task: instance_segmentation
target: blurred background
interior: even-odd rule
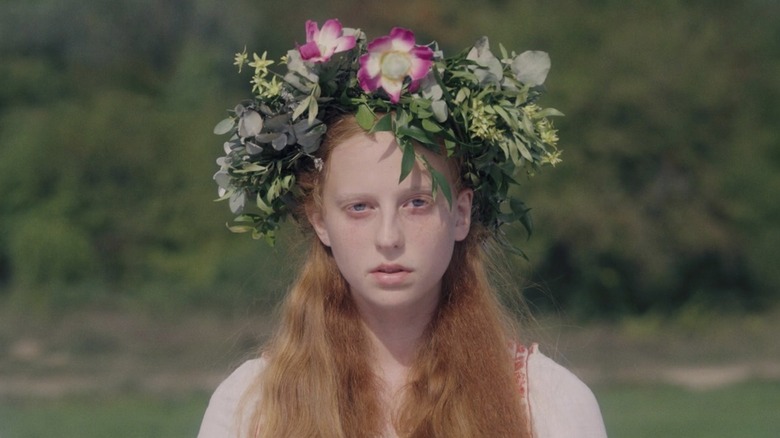
[[[400,25],[414,30],[419,43],[437,40],[446,54],[455,54],[483,35],[513,51],[545,50],[553,60],[543,104],[561,110],[567,117],[556,120],[564,162],[520,183],[519,189],[533,210],[535,227],[532,239],[511,228],[508,233],[530,258],[508,261],[536,319],[528,321],[528,337],[590,384],[599,399],[611,436],[770,437],[780,436],[780,346],[775,337],[780,330],[780,201],[780,2],[770,0],[629,2],[613,0],[480,1],[230,0],[0,0],[0,437],[194,436],[211,391],[231,369],[255,352],[274,320],[268,313],[284,293],[302,249],[294,225],[284,229],[275,248],[225,230],[231,216],[226,203],[218,203],[213,177],[223,141],[211,131],[237,101],[249,95],[248,75],[237,75],[232,56],[244,48],[277,58],[305,39],[304,22],[338,17],[345,26],[362,28],[371,40]]]

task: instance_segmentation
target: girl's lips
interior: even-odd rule
[[[389,264],[383,264],[373,269],[370,273],[370,276],[381,286],[397,286],[402,284],[405,282],[412,270],[401,265]]]

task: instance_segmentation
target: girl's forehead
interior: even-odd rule
[[[334,145],[329,155],[327,177],[333,172],[342,172],[347,168],[355,173],[363,173],[370,176],[375,172],[385,171],[394,173],[395,182],[399,182],[400,178],[403,158],[403,152],[395,137],[391,132],[383,131],[371,134],[360,132],[348,137]],[[416,144],[415,151],[418,157],[413,168],[411,176],[418,174],[416,179],[430,179],[430,174],[423,166],[419,157],[423,158],[437,170],[451,178],[454,173],[454,162],[440,154]]]

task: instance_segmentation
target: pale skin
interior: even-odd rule
[[[322,205],[320,209],[309,213],[309,220],[322,243],[331,248],[338,267],[347,281],[373,347],[373,366],[385,389],[383,396],[385,405],[391,410],[397,406],[399,391],[406,382],[407,373],[420,339],[438,304],[441,293],[441,279],[451,259],[455,242],[465,239],[469,232],[473,192],[469,189],[460,190],[455,196],[451,207],[442,194],[433,197],[430,174],[418,163],[407,178],[399,183],[402,153],[392,133],[380,132],[370,136],[362,133],[349,138],[334,148],[329,159],[326,177],[322,191]],[[425,156],[436,169],[449,176],[451,187],[454,183],[444,157],[418,146],[417,151]]]

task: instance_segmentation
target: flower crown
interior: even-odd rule
[[[431,173],[434,195],[441,193],[451,204],[453,195],[446,178],[426,161],[424,156],[415,152],[415,143],[439,152],[443,145],[447,154],[462,161],[464,183],[474,190],[473,218],[496,232],[503,223],[518,221],[531,233],[529,210],[522,201],[509,195],[510,186],[516,183],[514,176],[520,168],[531,174],[542,165],[560,162],[556,131],[548,117],[562,115],[558,110],[541,108],[535,103],[542,92],[542,86],[551,65],[546,52],[527,51],[518,55],[501,47],[501,60],[491,53],[487,37],[480,38],[473,47],[454,57],[445,58],[436,43],[417,45],[412,31],[395,27],[390,34],[368,42],[363,31],[343,27],[337,19],[330,19],[320,29],[316,22],[306,21],[306,43],[290,51],[278,62],[286,65],[286,73],[271,72],[266,52],[250,61],[246,49],[234,57],[240,73],[245,64],[255,69],[251,81],[254,97],[236,106],[213,130],[218,135],[233,133],[224,144],[225,155],[216,160],[221,169],[214,175],[221,200],[229,200],[230,210],[238,216],[228,228],[235,232],[251,232],[254,238],[265,238],[272,245],[279,225],[294,207],[300,192],[295,179],[301,169],[321,168],[323,163],[315,154],[326,131],[328,121],[343,114],[354,114],[359,125],[369,132],[392,131],[403,153],[400,181],[408,176],[417,161]]]

